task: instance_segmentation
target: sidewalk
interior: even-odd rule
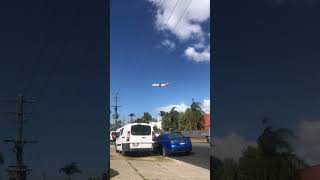
[[[111,169],[117,172],[117,176],[111,177],[112,180],[175,180],[181,179],[194,180],[210,180],[210,174],[209,170],[177,160],[172,159],[168,157],[155,156],[137,157],[123,157],[119,154],[114,152],[114,147],[110,146],[110,153]]]
[[[207,141],[205,137],[190,137],[191,142],[205,143],[207,143]]]

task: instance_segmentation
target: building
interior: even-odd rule
[[[210,114],[205,114],[203,117],[202,122],[203,128],[200,130],[209,130],[210,126]]]
[[[298,171],[300,178],[300,180],[319,180],[320,178],[320,165],[315,165],[317,166],[313,166],[302,169]]]

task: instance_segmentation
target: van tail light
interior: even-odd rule
[[[130,141],[130,131],[127,131],[127,139],[125,140]]]

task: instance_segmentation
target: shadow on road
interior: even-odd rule
[[[156,156],[157,154],[149,152],[127,152],[127,156],[135,158],[136,156],[136,158],[141,157]]]
[[[170,156],[170,158],[182,161],[186,163],[192,164],[206,169],[210,169],[210,149],[209,144],[203,143],[194,143],[192,153],[191,151],[189,155],[179,154],[175,154]]]
[[[110,178],[114,177],[118,175],[119,175],[118,171],[114,170],[115,169],[110,168]]]

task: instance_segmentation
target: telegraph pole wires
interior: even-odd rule
[[[14,151],[16,158],[16,165],[12,166],[8,166],[7,170],[10,176],[11,174],[17,180],[26,180],[27,171],[28,172],[32,171],[30,170],[32,169],[28,169],[26,165],[24,164],[23,155],[24,145],[30,143],[36,143],[36,141],[29,141],[23,138],[23,131],[25,119],[25,115],[31,113],[25,113],[24,110],[24,105],[28,103],[35,103],[35,101],[31,99],[27,99],[26,97],[21,94],[20,93],[15,101],[17,104],[17,112],[11,114],[16,114],[18,118],[17,132],[17,136],[16,139],[12,139],[6,140],[3,142],[9,143],[13,143],[14,145]],[[9,101],[12,102],[14,101]]]
[[[114,93],[115,95],[114,100],[115,98],[115,105],[111,107],[114,107],[114,112],[112,116],[113,117],[115,129],[119,128],[121,125],[121,121],[119,119],[120,116],[118,112],[118,108],[122,106],[120,106],[118,105],[119,93],[118,92]]]

